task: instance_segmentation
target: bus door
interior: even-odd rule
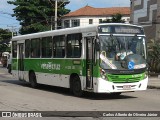
[[[19,50],[18,55],[18,74],[19,80],[24,80],[24,43],[19,43],[18,46],[18,52]]]
[[[93,48],[94,44],[94,39],[95,37],[90,36],[85,38],[86,42],[86,89],[93,89],[93,74],[94,60],[94,46]]]

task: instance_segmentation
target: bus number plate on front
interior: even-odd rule
[[[131,89],[131,85],[124,85],[123,88],[125,90],[130,90]]]

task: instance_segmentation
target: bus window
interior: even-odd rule
[[[29,58],[30,56],[30,40],[25,40],[25,58]]]
[[[52,56],[52,37],[44,37],[43,39],[42,37],[41,46],[42,58],[51,58]]]
[[[54,43],[53,41],[54,44],[53,45],[53,56],[56,58],[61,58],[65,57],[65,36],[63,35],[59,36],[55,36],[53,39]]]
[[[67,57],[70,58],[77,58],[81,57],[81,53],[82,41],[82,34],[76,33],[78,34],[69,34],[67,37]]]
[[[13,42],[12,43],[12,52],[13,58],[17,58],[17,42],[15,41]]]
[[[34,58],[39,58],[40,56],[40,42],[38,38],[36,39],[32,39],[31,42],[31,57]]]

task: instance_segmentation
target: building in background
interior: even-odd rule
[[[157,21],[156,34],[156,38],[159,42],[160,40],[160,0],[157,0],[157,4],[158,8],[157,6],[157,12],[158,16],[157,17]]]
[[[116,14],[119,13],[124,17],[121,18],[127,22],[125,23],[129,23],[130,19],[130,8],[128,7],[121,7],[105,8],[95,8],[90,6],[86,6],[84,7],[79,9],[75,11],[71,12],[68,14],[64,16],[63,16],[62,20],[62,24],[63,28],[75,27],[80,26],[92,25],[93,24],[95,25],[100,23],[104,20],[109,19],[111,19],[111,16]]]
[[[138,25],[142,25],[144,28],[147,38],[150,42],[150,40],[160,41],[160,0],[131,0],[131,23]]]

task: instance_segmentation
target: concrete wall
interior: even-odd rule
[[[131,20],[133,24],[142,25],[144,27],[146,35],[148,40],[154,39],[158,38],[156,37],[157,33],[156,31],[157,29],[157,23],[156,25],[157,19],[157,12],[158,14],[157,10],[159,9],[157,2],[157,1],[160,2],[160,0],[131,0]]]
[[[157,39],[160,43],[160,0],[157,0],[158,8],[157,9],[157,13],[158,17],[157,15],[157,21],[156,34],[156,41]]]

